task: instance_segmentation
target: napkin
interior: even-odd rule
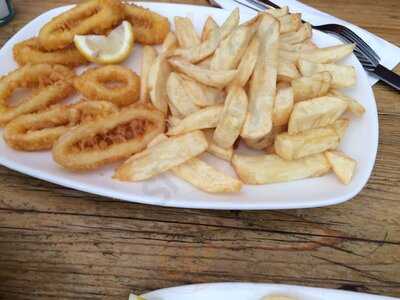
[[[381,58],[380,63],[388,69],[393,69],[400,61],[400,48],[369,32],[357,26],[306,5],[296,0],[274,0],[273,2],[279,6],[283,6],[287,5],[290,9],[291,12],[297,12],[302,13],[302,19],[314,25],[328,24],[332,23],[344,25],[353,31],[363,39]],[[256,11],[245,6],[237,3],[231,0],[217,0],[213,2],[217,2],[222,8],[230,10],[239,7],[242,13],[256,14]],[[372,87],[379,79],[374,74],[367,72],[369,82]],[[256,7],[245,0],[239,0],[249,6]]]

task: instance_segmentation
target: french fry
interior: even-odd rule
[[[198,62],[209,56],[214,53],[221,41],[222,41],[238,26],[240,18],[239,9],[235,9],[223,24],[220,28],[211,31],[209,38],[200,44],[200,45],[188,48],[180,48],[175,50],[172,54],[173,55],[179,56],[188,61],[194,63]]]
[[[145,102],[149,100],[148,76],[150,69],[150,68],[156,59],[157,55],[156,51],[153,47],[149,46],[144,46],[143,49],[143,53],[141,65],[141,79],[140,96],[140,100],[141,102]]]
[[[282,49],[279,49],[279,57],[280,61],[285,61],[293,63],[297,63],[300,57],[300,52],[290,51]]]
[[[172,114],[167,120],[167,122],[170,128],[171,127],[177,126],[182,119],[182,118],[175,116]]]
[[[237,86],[244,87],[247,83],[250,77],[254,70],[257,61],[260,43],[259,44],[259,39],[255,36],[250,43],[245,52],[241,60],[237,69],[238,73],[232,84]]]
[[[212,58],[213,60],[213,55],[210,56],[204,59],[197,63],[195,64],[198,66],[206,69],[210,69]]]
[[[172,172],[179,177],[190,183],[201,190],[211,193],[224,193],[239,192],[242,186],[242,182],[236,179],[226,175],[219,171],[214,168],[205,162],[197,158],[193,158],[185,163],[177,166],[172,169]]]
[[[189,77],[184,74],[179,75],[183,80],[184,88],[186,92],[193,102],[200,107],[204,107],[217,105],[223,103],[225,99],[225,94],[223,90],[208,86],[198,82]]]
[[[170,66],[164,55],[160,54],[156,59],[153,64],[150,68],[147,81],[148,83],[149,93],[151,101],[154,106],[161,111],[166,114],[168,111],[166,84],[168,78],[171,71]]]
[[[267,14],[263,14],[259,25],[257,35],[260,40],[260,47],[259,54],[254,72],[250,81],[249,96],[248,114],[241,133],[242,138],[258,139],[268,134],[272,128],[272,115],[276,90],[278,62],[279,30],[279,24],[276,19]]]
[[[208,145],[207,152],[217,157],[230,162],[233,154],[233,149],[232,147],[228,148],[223,148],[216,144],[213,139],[214,131],[213,129],[204,129],[203,132],[208,142]]]
[[[293,62],[297,62],[299,59],[303,59],[309,61],[317,63],[333,63],[338,61],[351,54],[354,48],[354,44],[345,44],[341,45],[323,48],[319,48],[310,50],[302,51],[291,51],[280,49],[279,55],[281,59]]]
[[[356,161],[340,151],[326,151],[325,155],[334,172],[338,178],[342,183],[346,185],[350,183],[354,175],[357,163]]]
[[[306,51],[311,50],[318,48],[311,40],[312,39],[308,39],[304,41],[304,42],[296,44],[284,43],[280,43],[279,48],[282,50],[298,52]]]
[[[158,135],[152,140],[148,143],[146,148],[150,148],[168,139],[168,137],[163,133],[161,133]]]
[[[300,52],[300,58],[317,63],[333,63],[338,61],[346,57],[352,53],[356,44],[342,44],[344,45],[330,46],[332,47],[319,48]]]
[[[211,61],[210,69],[215,70],[225,70],[236,69],[241,59],[245,52],[254,33],[256,28],[253,26],[239,26],[224,40],[222,41],[220,45],[216,50]]]
[[[281,35],[281,42],[284,43],[288,43],[292,44],[301,43],[308,39],[312,38],[312,28],[310,24],[309,23],[305,23],[300,26],[300,28],[295,32],[291,32],[285,33]]]
[[[206,85],[213,86],[213,87],[222,88],[226,86],[234,79],[237,74],[237,70],[226,70],[220,71],[205,69],[201,67],[194,65],[182,60],[178,59],[169,59],[170,64],[188,76]]]
[[[228,148],[232,147],[236,140],[239,136],[246,117],[248,101],[247,96],[243,88],[235,86],[231,86],[228,90],[227,98],[226,98],[223,110],[215,130],[213,138],[216,144],[223,148]]]
[[[186,116],[190,114],[199,110],[199,107],[194,104],[191,99],[186,92],[183,81],[177,73],[171,72],[167,80],[166,85],[166,90],[168,97],[169,101],[173,106],[181,115]]]
[[[340,136],[336,130],[336,125],[329,125],[325,127],[310,129],[290,136],[288,133],[282,133],[276,136],[274,147],[277,154],[282,158],[288,160],[295,160],[307,156],[323,152],[327,150],[332,150],[337,148],[340,142]],[[348,120],[345,124],[348,125]],[[342,124],[338,125],[342,127]],[[336,121],[341,123],[340,121]]]
[[[327,94],[331,85],[332,77],[329,72],[320,72],[322,73],[317,73],[309,77],[303,77],[293,80],[291,84],[292,84],[294,99],[295,102],[298,102],[306,100],[323,96]]]
[[[331,64],[323,64],[315,63],[305,60],[300,59],[298,62],[299,69],[303,76],[311,76],[316,73],[323,72],[329,72],[332,77],[331,86],[334,88],[344,88],[354,86],[356,83],[356,72],[354,66]]]
[[[113,178],[123,181],[138,181],[151,178],[179,165],[197,156],[202,153],[207,149],[208,145],[207,141],[201,131],[195,131],[180,136],[169,138],[141,152],[134,155],[122,164],[116,171]]]
[[[323,127],[333,123],[346,111],[348,103],[336,97],[324,96],[325,97],[316,98],[311,100],[299,102],[295,104],[288,124],[288,130],[289,134],[295,134],[308,129]]]
[[[161,53],[168,54],[166,53],[171,52],[178,46],[178,42],[176,37],[174,33],[173,32],[169,32],[163,42],[161,49]]]
[[[350,123],[348,119],[342,118],[334,122],[332,125],[334,128],[340,139],[343,139],[344,136]]]
[[[365,108],[359,102],[352,98],[346,95],[345,95],[339,91],[334,89],[333,89],[329,91],[329,95],[335,96],[347,102],[348,104],[348,111],[354,114],[355,116],[360,117],[365,113]]]
[[[287,126],[275,126],[277,127],[273,127],[271,131],[265,136],[261,138],[257,139],[243,139],[243,140],[247,146],[253,149],[260,150],[266,149],[269,147],[273,146],[276,135],[287,130]]]
[[[297,31],[300,27],[302,23],[301,18],[301,14],[299,13],[295,13],[291,14],[288,14],[278,18],[278,19],[280,23],[280,33],[284,33],[293,32]]]
[[[193,25],[190,19],[186,17],[176,17],[174,18],[175,26],[175,33],[180,47],[183,48],[187,48],[199,45],[201,41],[199,37],[198,37]]]
[[[291,82],[295,79],[301,77],[301,75],[296,66],[293,62],[286,61],[282,60],[280,60],[278,64],[277,79],[278,81],[287,82]]]
[[[247,156],[234,154],[232,160],[233,166],[240,179],[247,184],[265,184],[290,181],[319,176],[323,175],[329,172],[330,166],[324,154],[316,154],[297,160],[288,161],[281,158],[276,154],[253,156]]]
[[[178,119],[182,119],[184,116],[182,115],[171,101],[168,101],[168,106],[172,116],[178,118]]]
[[[170,128],[167,133],[168,136],[178,135],[197,130],[209,128],[214,128],[216,127],[221,116],[223,109],[223,105],[213,106],[204,108],[187,116],[178,123],[177,125]]]
[[[211,16],[209,16],[204,24],[201,36],[201,40],[202,42],[206,41],[209,37],[212,31],[219,28],[219,26]]]
[[[290,115],[292,111],[294,103],[293,89],[289,84],[285,83],[280,83],[277,87],[277,91],[273,113],[273,126],[280,126],[285,125],[288,123]]]
[[[284,6],[278,9],[272,8],[266,10],[261,13],[263,14],[269,14],[276,18],[279,18],[289,14],[289,10],[288,6]]]
[[[173,168],[173,173],[201,190],[211,193],[225,193],[240,192],[242,185],[241,181],[226,175],[219,171],[214,168],[200,159],[195,158],[186,163]]]
[[[205,162],[197,158],[192,158],[192,159],[171,169],[172,173],[178,177],[192,184],[201,190],[212,193],[220,193],[239,192],[242,186],[242,182],[236,179],[226,175],[224,173],[220,172]],[[169,139],[165,134],[160,134],[153,139],[146,148],[150,148]]]

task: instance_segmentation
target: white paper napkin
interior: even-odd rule
[[[314,25],[328,24],[329,23],[341,24],[352,30],[364,40],[381,58],[380,64],[391,70],[400,62],[400,48],[369,32],[359,27],[338,18],[313,8],[295,0],[274,0],[273,2],[280,6],[287,5],[290,9],[291,12],[297,12],[302,13],[303,20],[307,21]],[[216,0],[215,2],[219,4],[222,8],[230,10],[234,9],[235,7],[239,7],[242,13],[256,14],[256,11],[230,0]],[[367,72],[370,85],[374,85],[379,79],[374,75]],[[244,0],[240,0],[250,6],[253,6]]]

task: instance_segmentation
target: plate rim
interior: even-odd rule
[[[371,137],[375,140],[374,149],[370,150],[373,158],[370,162],[371,167],[364,175],[364,179],[360,185],[344,194],[337,196],[334,195],[321,201],[321,200],[310,201],[306,203],[302,202],[300,205],[295,202],[287,203],[270,202],[268,201],[257,203],[236,202],[206,204],[202,201],[183,202],[172,199],[164,200],[159,197],[150,195],[140,195],[133,193],[128,196],[115,190],[105,189],[98,185],[82,184],[77,181],[71,180],[67,178],[60,178],[45,172],[38,171],[19,163],[0,157],[0,164],[15,171],[55,184],[92,194],[121,200],[121,201],[169,207],[200,209],[227,210],[266,210],[289,209],[297,209],[323,207],[342,203],[350,200],[358,194],[367,184],[375,165],[379,141],[379,121],[376,102],[372,88],[368,85],[367,91],[373,103],[371,112],[374,118],[374,131]],[[129,1],[129,2],[145,6],[160,5],[168,7],[185,7],[189,9],[199,9],[199,7],[208,10],[228,10],[212,7],[172,3],[144,2]],[[14,44],[14,38],[20,31],[29,26],[39,18],[56,10],[72,8],[75,4],[56,7],[44,12],[30,21],[21,28],[4,44],[0,51],[9,44]],[[366,72],[364,71],[361,76],[365,77],[363,81],[367,82]],[[249,14],[240,13],[244,16]]]
[[[360,300],[364,298],[361,297],[369,297],[365,300],[399,300],[399,298],[392,297],[365,293],[355,292],[351,291],[328,288],[324,288],[307,286],[298,285],[282,284],[268,283],[256,282],[214,282],[210,283],[203,283],[189,284],[171,287],[163,288],[148,292],[141,295],[144,297],[152,297],[152,294],[155,294],[174,291],[174,290],[187,289],[190,291],[192,289],[214,289],[223,288],[228,285],[234,288],[240,288],[240,286],[247,287],[250,285],[253,286],[264,287],[267,289],[294,289],[299,291],[310,292],[314,292],[318,296],[324,293],[332,293],[338,296],[343,295],[348,297],[352,296],[356,297],[356,300]]]

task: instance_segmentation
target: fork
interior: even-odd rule
[[[400,76],[380,64],[379,65],[380,58],[376,52],[356,34],[348,28],[339,24],[325,24],[323,25],[311,25],[313,29],[315,29],[327,33],[335,34],[344,41],[355,44],[354,54],[358,59],[365,70],[374,74],[383,81],[398,90],[400,90]],[[269,8],[274,8],[279,9],[280,7],[274,3],[268,0],[232,0],[235,2],[257,11],[262,11]],[[219,5],[214,1],[210,0],[210,4]]]

